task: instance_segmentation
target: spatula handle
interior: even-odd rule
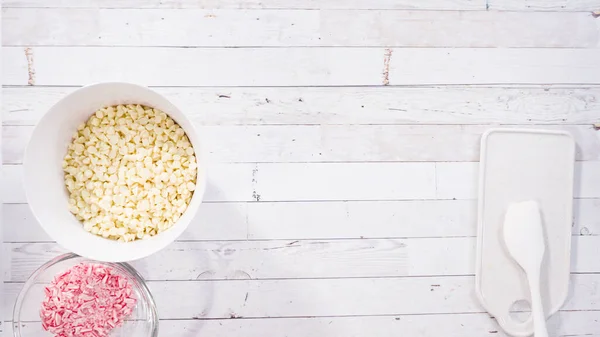
[[[534,337],[548,337],[548,334],[546,326],[546,318],[545,313],[543,307],[540,288],[540,271],[538,270],[537,272],[529,273],[528,277],[531,294],[531,301],[532,313],[534,328]]]

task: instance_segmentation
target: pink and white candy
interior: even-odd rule
[[[45,290],[45,296],[40,313],[43,328],[59,337],[106,337],[112,329],[122,324],[125,318],[131,314],[136,303],[131,284],[126,277],[122,276],[109,267],[104,265],[88,263],[81,263],[58,275]]]

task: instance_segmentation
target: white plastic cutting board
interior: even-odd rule
[[[521,300],[529,300],[529,290],[524,272],[509,256],[503,242],[502,226],[508,203],[535,199],[539,203],[544,229],[546,248],[541,278],[541,290],[546,317],[552,315],[561,307],[567,296],[569,283],[575,147],[573,139],[568,133],[542,130],[507,129],[496,129],[488,131],[482,138],[479,191],[477,264],[476,269],[476,292],[486,310],[495,317],[502,328],[509,334],[516,336],[529,336],[534,332],[531,318],[522,323],[512,318],[509,311],[514,302]]]

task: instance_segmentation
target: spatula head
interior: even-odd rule
[[[503,229],[505,244],[510,254],[517,263],[527,272],[533,271],[540,268],[545,250],[545,246],[543,228],[540,212],[537,202],[533,201],[526,201],[510,204],[505,216]]]

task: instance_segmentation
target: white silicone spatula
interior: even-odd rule
[[[540,211],[537,202],[533,201],[527,201],[510,204],[505,216],[503,228],[505,244],[510,254],[526,273],[531,293],[531,303],[535,337],[547,337],[546,320],[541,298],[540,283],[540,278],[542,262],[545,251],[545,245]]]

